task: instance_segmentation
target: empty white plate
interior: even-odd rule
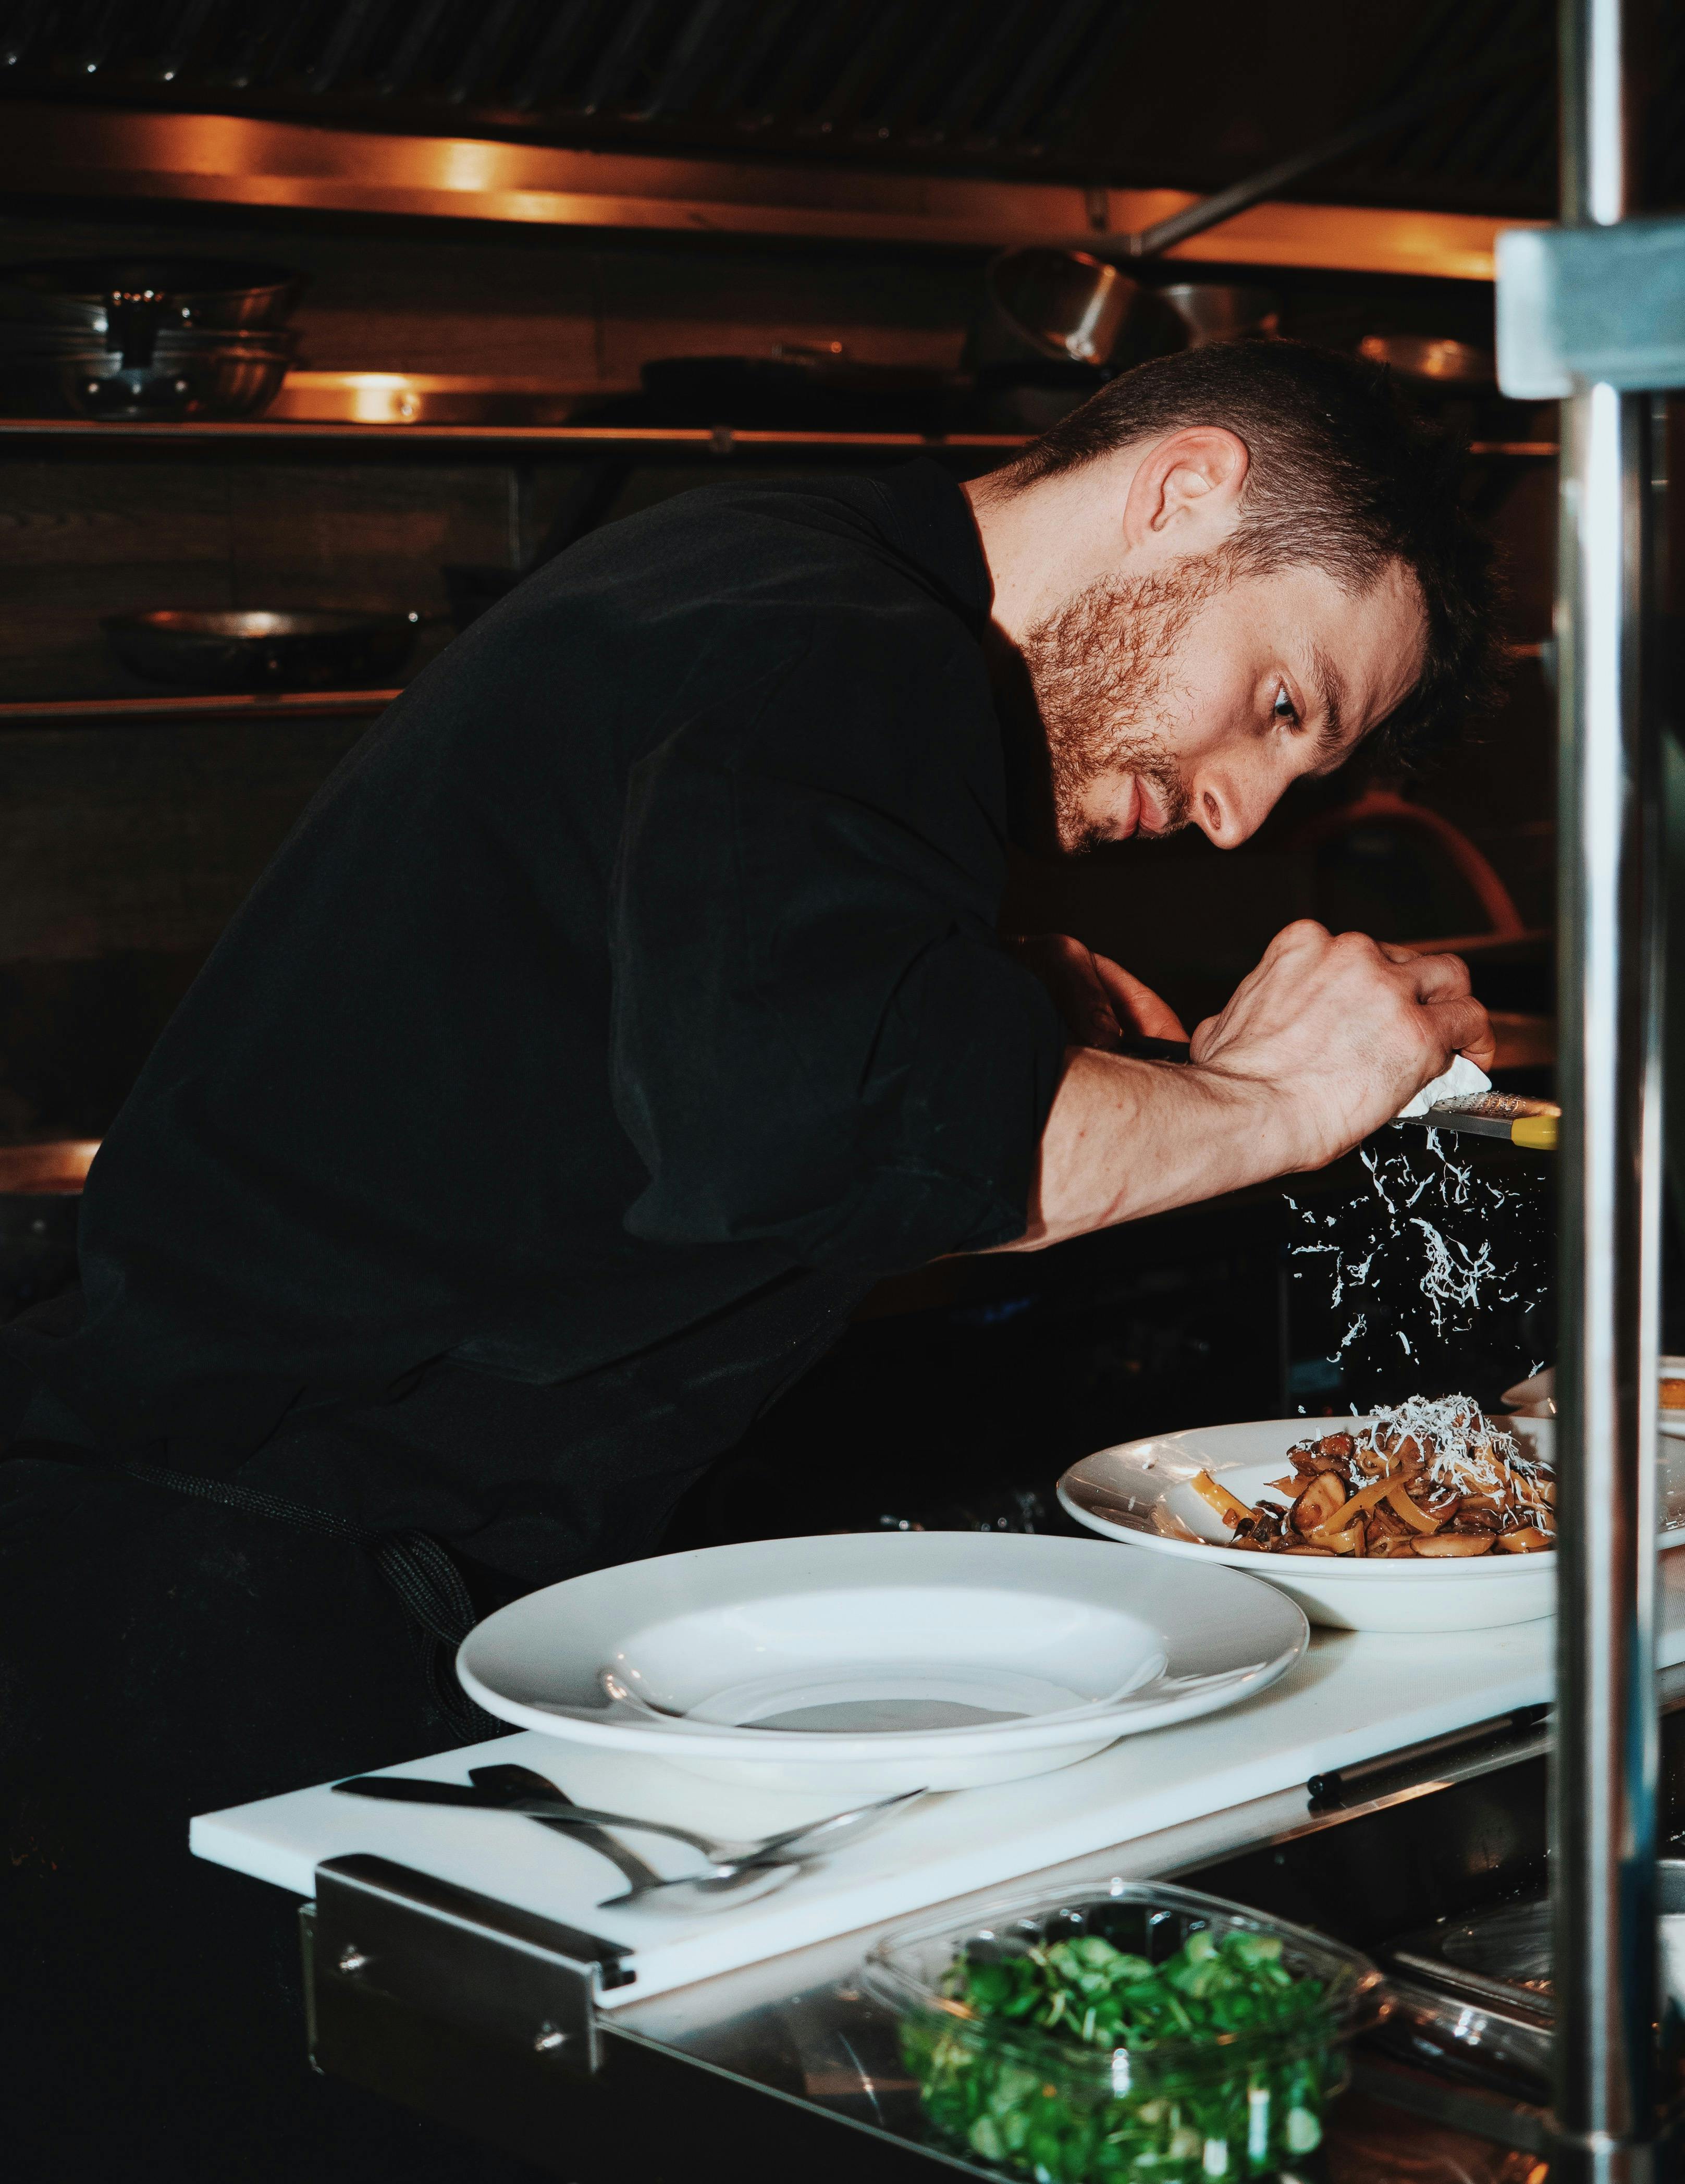
[[[1183,1568],[1214,1561],[1255,1574],[1293,1596],[1315,1623],[1354,1630],[1421,1632],[1488,1628],[1538,1619],[1555,1611],[1555,1553],[1453,1558],[1327,1559],[1262,1554],[1231,1546],[1228,1529],[1189,1482],[1202,1468],[1248,1504],[1288,1468],[1287,1450],[1316,1433],[1368,1425],[1372,1420],[1301,1418],[1188,1429],[1126,1443],[1088,1457],[1064,1474],[1057,1490],[1067,1510],[1089,1529]],[[1664,1548],[1685,1543],[1685,1450],[1666,1441],[1658,1451]],[[1497,1422],[1543,1462],[1553,1461],[1553,1421],[1509,1417]]]
[[[835,1795],[976,1786],[1067,1766],[1125,1736],[1218,1710],[1265,1688],[1299,1658],[1309,1635],[1299,1607],[1257,1579],[1214,1565],[1196,1574],[1143,1561],[1126,1569],[1099,1542],[1018,1535],[887,1532],[762,1541],[659,1557],[574,1579],[514,1602],[475,1630],[459,1654],[458,1674],[470,1696],[501,1719],[575,1741],[656,1755],[707,1776]],[[598,1678],[604,1667],[683,1721],[653,1722],[606,1702]]]

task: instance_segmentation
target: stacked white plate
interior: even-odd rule
[[[761,1541],[650,1559],[571,1580],[515,1602],[475,1628],[457,1659],[464,1689],[497,1717],[577,1742],[655,1756],[706,1777],[831,1794],[971,1787],[1071,1765],[1128,1735],[1216,1711],[1260,1691],[1298,1661],[1309,1635],[1299,1606],[1256,1578],[1213,1564],[1197,1571],[1116,1556],[1099,1541],[1010,1535],[887,1532]],[[661,1713],[652,1714],[605,1696],[603,1671]]]

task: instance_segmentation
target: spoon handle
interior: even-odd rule
[[[670,1837],[694,1848],[714,1862],[738,1855],[741,1846],[722,1844],[679,1825],[570,1805],[566,1811],[552,1811],[545,1799],[512,1800],[509,1808],[564,1827],[607,1825],[647,1831]]]
[[[575,1812],[560,1791],[553,1791],[553,1802],[498,1797],[487,1788],[414,1778],[374,1775],[346,1780],[332,1786],[339,1792],[386,1801],[518,1814],[573,1838],[607,1858],[637,1890],[659,1882],[663,1878],[655,1868],[595,1824],[595,1816]]]
[[[663,1876],[646,1860],[601,1827],[587,1820],[534,1813],[528,1815],[542,1825],[578,1841],[598,1852],[616,1868],[630,1885],[634,1894],[660,1885]]]

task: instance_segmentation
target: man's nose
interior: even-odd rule
[[[1256,832],[1278,799],[1280,790],[1246,788],[1232,777],[1213,772],[1198,775],[1192,786],[1190,816],[1216,847],[1234,849]]]

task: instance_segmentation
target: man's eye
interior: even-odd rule
[[[1284,685],[1279,683],[1272,707],[1272,718],[1276,722],[1295,727],[1299,725],[1299,716],[1294,705]]]

